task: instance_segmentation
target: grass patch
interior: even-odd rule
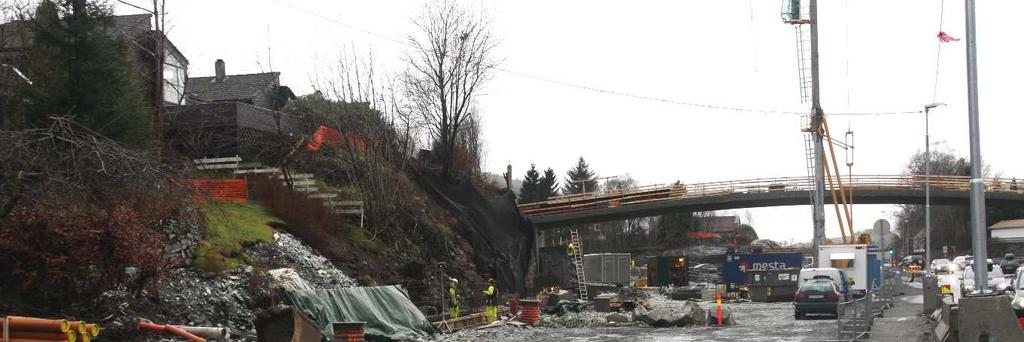
[[[246,262],[242,251],[243,246],[254,244],[258,242],[273,242],[273,231],[270,224],[282,224],[283,221],[269,214],[261,205],[251,202],[246,204],[230,203],[208,203],[200,207],[206,222],[203,239],[199,245],[196,258],[196,267],[209,272],[218,272],[235,268]]]
[[[379,239],[375,240],[370,240],[367,231],[363,228],[356,225],[345,224],[342,229],[346,234],[346,238],[359,248],[365,251],[376,253],[382,252],[386,247],[379,242]]]

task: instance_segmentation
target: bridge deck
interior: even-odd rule
[[[772,206],[809,205],[813,186],[810,177],[789,177],[688,184],[660,185],[613,190],[555,197],[546,201],[524,204],[519,206],[521,213],[542,229],[565,225],[658,215],[672,212],[701,211]],[[844,180],[844,190],[853,191],[855,204],[918,204],[924,202],[925,176],[873,176],[855,176]],[[953,176],[932,176],[931,184],[933,205],[968,205],[969,177]],[[1024,191],[1013,178],[985,179],[986,202],[992,205],[1024,205]],[[826,203],[832,204],[831,194],[825,194]]]

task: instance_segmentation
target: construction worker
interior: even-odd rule
[[[482,292],[485,296],[485,316],[488,324],[493,322],[497,320],[497,312],[498,292],[495,286],[495,282],[493,278],[489,278],[488,281],[488,287]]]
[[[451,303],[450,314],[450,319],[455,319],[459,317],[461,309],[459,300],[457,292],[458,280],[452,277],[448,291],[450,298]]]
[[[568,254],[569,257],[572,258],[575,256],[575,245],[571,242],[569,242],[567,246]]]

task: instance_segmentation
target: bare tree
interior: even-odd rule
[[[422,116],[441,159],[443,176],[451,180],[455,175],[455,151],[459,134],[467,120],[474,115],[473,104],[483,85],[491,76],[496,65],[492,55],[496,42],[490,31],[489,22],[482,17],[457,6],[454,2],[446,0],[440,3],[427,5],[423,14],[413,22],[421,32],[408,38],[412,49],[406,57],[409,68],[404,77],[406,94],[413,106]]]

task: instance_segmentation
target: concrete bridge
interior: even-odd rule
[[[813,179],[809,177],[783,177],[672,185],[658,185],[554,197],[546,201],[519,205],[520,213],[542,230],[550,229],[562,226],[660,215],[676,212],[689,212],[777,206],[810,205],[813,188]],[[900,175],[855,175],[843,180],[844,191],[852,191],[854,204],[925,204],[925,177]],[[969,205],[969,176],[931,176],[931,199],[933,205]],[[1024,178],[1019,182],[1012,178],[985,179],[985,198],[987,206],[1024,206]],[[832,204],[832,197],[830,191],[824,195],[826,203]]]

